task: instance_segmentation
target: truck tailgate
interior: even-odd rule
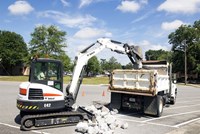
[[[131,94],[139,94],[143,95],[154,96],[156,93],[156,77],[157,71],[155,70],[145,70],[141,69],[143,70],[114,70],[111,77],[110,85],[109,90],[112,92],[119,92]]]

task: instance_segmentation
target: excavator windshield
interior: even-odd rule
[[[29,81],[31,82],[44,84],[50,86],[51,86],[57,89],[62,90],[63,85],[63,71],[61,62],[56,60],[44,59],[36,59],[38,60],[34,60],[31,65],[31,71]]]

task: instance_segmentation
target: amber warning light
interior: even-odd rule
[[[20,89],[20,94],[22,95],[26,95],[27,91],[27,89],[21,88]]]

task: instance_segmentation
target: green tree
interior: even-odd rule
[[[0,58],[0,65],[3,66],[8,75],[11,74],[12,76],[12,69],[13,67],[24,63],[26,57],[28,53],[27,48],[27,46],[22,36],[14,32],[6,31],[0,31],[0,51],[1,49]]]
[[[145,56],[146,60],[166,60],[170,62],[171,60],[171,54],[172,56],[171,52],[160,49],[161,50],[149,50],[145,52]]]
[[[68,55],[65,54],[65,52],[60,52],[60,54],[58,55],[52,55],[51,58],[61,60],[63,64],[64,68],[64,71],[68,71],[67,72],[72,70],[72,66],[73,66],[71,62],[71,60]]]
[[[101,59],[100,65],[101,67],[101,72],[104,73],[111,72],[115,69],[121,69],[122,68],[121,64],[116,61],[118,60],[113,57],[111,57],[108,61],[105,59]]]
[[[109,64],[108,66],[108,61],[105,60],[107,59],[101,59],[100,66],[102,74],[103,73],[108,70],[109,66],[108,68]]]
[[[118,60],[113,57],[111,57],[108,62],[108,71],[111,72],[115,69],[121,69],[122,68],[121,64],[116,61]]]
[[[48,56],[48,57],[61,60],[63,62],[65,71],[69,71],[71,65],[70,63],[70,59],[65,53],[64,48],[67,47],[66,42],[65,35],[66,37],[66,32],[63,31],[59,29],[55,26],[51,25],[52,26],[46,26],[42,25],[35,28],[33,33],[31,33],[31,37],[32,37],[31,41],[29,42],[30,46],[29,51],[30,49],[30,54],[31,56],[35,56],[36,55],[40,57],[44,57]]]
[[[131,62],[127,64],[122,68],[125,69],[133,69],[133,65]]]
[[[172,44],[172,52],[173,50],[172,61],[174,66],[173,67],[175,72],[179,72],[177,71],[183,72],[184,70],[184,56],[185,48],[186,46],[187,64],[191,66],[187,66],[188,68],[188,72],[193,72],[196,70],[198,70],[198,65],[200,62],[200,25],[200,21],[196,21],[195,20],[194,25],[182,25],[168,36],[169,40],[169,43]]]
[[[50,25],[52,26],[46,26],[42,25],[35,28],[33,33],[31,33],[31,37],[32,37],[31,41],[29,42],[30,46],[30,50],[31,54],[35,55],[38,54],[42,56],[46,56],[47,55],[49,56],[54,55],[58,55],[62,52],[64,52],[63,48],[67,46],[65,40],[66,42],[65,35],[66,37],[66,32],[59,30],[56,26]]]
[[[86,70],[87,76],[89,76],[89,74],[94,75],[98,74],[100,71],[100,64],[96,56],[93,56],[93,57],[89,59]]]

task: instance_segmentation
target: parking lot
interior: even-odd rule
[[[184,132],[187,131],[193,131],[189,133],[195,133],[199,134],[200,132],[199,127],[200,129],[200,88],[189,86],[178,85],[178,95],[177,100],[175,105],[168,105],[164,108],[163,115],[158,118],[146,115],[143,114],[137,111],[130,111],[128,112],[124,111],[120,112],[116,115],[115,115],[117,119],[123,122],[127,122],[129,125],[128,129],[122,130],[124,129],[116,129],[115,133],[125,133],[156,134],[175,133],[179,130]],[[26,132],[20,131],[20,122],[19,111],[16,107],[16,99],[18,92],[18,87],[20,83],[18,82],[0,82],[0,89],[1,93],[0,102],[0,112],[1,110],[0,119],[0,133],[8,134],[21,133],[28,133]],[[77,99],[76,105],[89,105],[96,101],[104,103],[109,103],[110,99],[110,94],[107,90],[107,86],[105,85],[91,86],[93,85],[82,85]],[[53,128],[49,129],[37,130],[29,132],[30,133],[51,133],[49,134],[77,133],[73,130],[75,129],[74,125],[69,127]]]

